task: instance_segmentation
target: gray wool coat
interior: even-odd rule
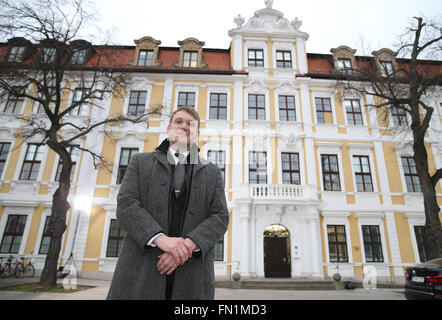
[[[151,153],[139,153],[133,157],[128,167],[121,185],[117,200],[117,218],[120,225],[127,233],[122,246],[108,295],[107,299],[143,299],[156,300],[165,298],[166,275],[161,275],[157,270],[156,265],[162,252],[160,249],[146,246],[147,241],[160,232],[167,234],[171,173],[166,153],[158,149]],[[193,166],[192,180],[189,200],[181,236],[191,238],[201,250],[201,254],[193,255],[183,266],[179,266],[175,271],[175,278],[171,299],[188,300],[202,299],[207,300],[214,299],[215,282],[214,271],[214,247],[217,241],[221,239],[226,231],[229,217],[226,202],[223,182],[220,169],[198,156],[198,163]]]

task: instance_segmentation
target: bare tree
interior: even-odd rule
[[[133,114],[129,116],[117,115],[109,115],[104,100],[109,101],[112,96],[121,98],[124,94],[123,88],[128,82],[127,68],[119,62],[117,51],[106,45],[94,46],[84,40],[77,40],[80,31],[87,26],[94,16],[85,11],[86,4],[81,0],[47,0],[17,1],[1,0],[0,27],[0,35],[9,39],[8,49],[0,66],[0,85],[1,95],[8,101],[10,97],[31,99],[38,107],[34,113],[17,115],[23,125],[21,134],[25,139],[40,137],[38,145],[46,145],[59,155],[62,166],[58,187],[53,195],[51,214],[48,227],[51,241],[40,280],[40,287],[56,287],[57,268],[63,234],[66,229],[66,215],[70,206],[67,200],[71,186],[70,178],[73,165],[71,150],[78,149],[92,155],[96,167],[105,161],[100,154],[75,143],[80,138],[84,137],[95,130],[105,131],[109,128],[114,128],[125,123],[142,123],[147,126],[147,115],[161,113],[161,107],[152,108],[147,112]],[[9,107],[7,101],[5,112],[16,112]],[[75,117],[75,115],[87,115],[84,117]]]
[[[395,64],[391,61],[382,61],[382,57],[376,56],[379,52],[373,52],[375,58],[370,60],[370,63],[365,63],[365,67],[353,67],[344,74],[338,75],[338,87],[346,91],[373,97],[374,103],[367,106],[377,109],[379,114],[390,115],[394,113],[399,121],[399,126],[410,125],[412,139],[413,157],[423,195],[426,219],[425,230],[430,244],[426,249],[430,258],[442,257],[442,230],[439,215],[440,210],[436,196],[436,186],[442,175],[442,168],[437,168],[435,172],[430,172],[425,138],[430,129],[430,121],[435,110],[434,105],[427,102],[433,97],[442,96],[442,64],[440,60],[442,51],[442,27],[440,22],[426,21],[422,18],[416,17],[401,37],[397,52],[392,52],[394,56],[404,56],[408,59],[401,59],[401,63]],[[411,125],[406,121],[411,118]]]

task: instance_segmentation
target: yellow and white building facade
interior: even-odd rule
[[[116,219],[116,199],[120,179],[133,152],[152,152],[165,138],[170,114],[181,105],[193,105],[201,115],[200,155],[222,167],[230,219],[228,230],[216,247],[215,276],[222,278],[238,273],[244,278],[271,277],[326,279],[339,271],[343,278],[362,280],[365,266],[375,266],[379,281],[403,282],[404,268],[425,259],[425,237],[420,229],[425,223],[423,199],[413,171],[411,137],[400,121],[407,121],[399,114],[391,114],[386,118],[367,106],[374,103],[371,96],[341,95],[331,74],[350,64],[354,67],[371,57],[357,57],[354,50],[343,46],[332,50],[332,54],[307,54],[308,34],[300,30],[302,23],[297,18],[291,22],[280,12],[271,8],[257,10],[247,22],[240,15],[235,19],[236,27],[228,31],[231,38],[230,49],[205,49],[203,42],[193,38],[180,41],[178,48],[160,47],[160,42],[148,36],[134,42],[137,46],[124,48],[130,58],[128,65],[139,67],[130,74],[131,79],[122,96],[113,96],[101,101],[101,109],[90,108],[86,113],[72,116],[79,123],[90,118],[129,113],[159,105],[163,106],[163,117],[150,117],[148,130],[141,124],[116,127],[109,132],[95,131],[76,143],[102,155],[110,165],[95,168],[91,156],[84,152],[76,153],[66,230],[60,255],[60,266],[72,255],[80,277],[111,278],[124,235]],[[57,186],[58,156],[46,146],[35,148],[38,138],[22,144],[19,120],[12,120],[11,113],[37,113],[37,106],[27,99],[16,101],[4,97],[0,110],[1,178],[0,187],[0,257],[31,255],[38,271],[43,268],[49,238],[45,236],[46,221],[51,211],[52,195]],[[428,138],[429,167],[432,171],[442,166],[442,89],[427,102],[436,108]],[[384,49],[383,53],[392,64],[404,63]],[[442,190],[439,182],[437,188],[438,202],[442,203]],[[19,109],[11,110],[12,102]],[[64,99],[74,99],[73,93]]]

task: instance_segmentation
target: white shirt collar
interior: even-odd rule
[[[178,152],[171,147],[169,147],[169,152],[172,156],[175,162],[175,166],[177,164],[179,160],[178,157],[174,156],[176,155],[174,154]],[[185,151],[187,152],[181,153],[187,158],[188,154],[189,156],[190,151]]]

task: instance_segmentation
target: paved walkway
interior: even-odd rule
[[[346,290],[301,290],[297,291],[289,290],[261,290],[216,288],[215,293],[215,300],[405,300],[403,293],[403,289],[382,289],[368,290],[364,289]],[[8,291],[0,291],[0,300],[105,300],[110,286],[110,281],[83,279],[78,279],[76,284],[81,285],[93,286],[93,288],[73,293],[39,293]],[[21,283],[38,282],[38,278],[26,279],[20,279],[8,278],[6,279],[0,279],[0,287],[5,287]]]

